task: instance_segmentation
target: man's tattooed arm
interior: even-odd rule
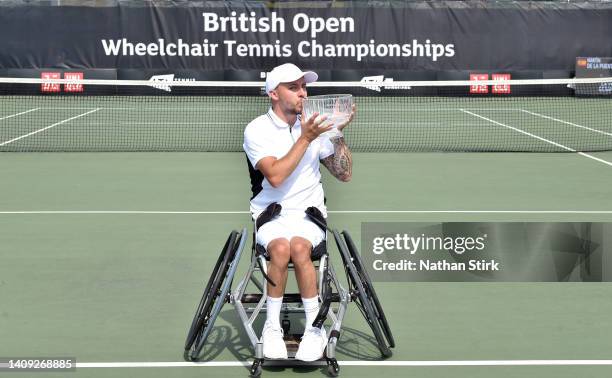
[[[321,160],[322,164],[329,170],[331,174],[339,180],[345,182],[349,182],[352,176],[352,155],[348,147],[345,142],[343,137],[342,137],[331,140],[334,147],[334,153],[331,155]]]

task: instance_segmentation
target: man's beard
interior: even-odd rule
[[[301,114],[303,109],[303,105],[301,102],[297,103],[283,102],[285,103],[281,103],[281,107],[285,113],[286,114],[296,115],[300,115]]]
[[[301,114],[303,110],[303,101],[300,101],[294,108],[295,114]]]
[[[299,104],[295,104],[297,105],[293,106],[289,109],[290,111],[293,115],[297,115],[301,114],[303,109],[303,105],[301,103]]]

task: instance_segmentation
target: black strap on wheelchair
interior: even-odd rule
[[[315,319],[312,324],[313,327],[320,328],[323,324],[327,317],[332,300],[332,292],[330,282],[331,282],[331,278],[328,272],[328,268],[327,265],[323,273],[323,284],[321,290],[321,294],[322,302],[318,313]]]
[[[255,225],[257,230],[266,223],[268,223],[279,215],[282,209],[281,205],[275,202],[273,202],[259,215],[256,221]]]
[[[269,277],[265,272],[265,271],[259,258],[258,257],[264,253],[265,253],[265,250],[261,251],[260,251],[258,247],[260,247],[255,241],[255,230],[253,233],[253,238],[254,242],[252,248],[252,252],[255,253],[257,263],[261,273],[266,281],[272,285],[274,287],[276,287],[276,285]]]
[[[330,230],[327,225],[327,222],[325,218],[321,212],[317,207],[311,206],[305,210],[305,212],[309,219],[318,226],[325,232],[326,230]]]
[[[257,263],[263,276],[268,283],[274,287],[276,287],[277,286],[265,272],[264,270],[261,262],[260,259],[257,259]]]
[[[313,327],[320,328],[323,324],[327,317],[332,300],[331,279],[328,270],[328,266],[326,266],[323,275],[323,284],[321,290],[321,295],[322,301],[320,309],[315,319],[312,324]],[[305,212],[309,219],[318,226],[325,232],[328,230],[332,230],[327,226],[327,222],[321,211],[316,207],[312,206],[312,207],[307,208]]]
[[[260,227],[269,222],[279,215],[282,209],[281,205],[275,202],[273,202],[258,216],[255,225],[255,226],[258,231]],[[266,281],[276,288],[276,285],[269,277],[265,272],[262,265],[260,259],[256,259],[261,272]],[[257,243],[253,243],[257,253],[256,256],[258,256],[261,254],[254,245]],[[265,253],[265,249],[263,252]]]

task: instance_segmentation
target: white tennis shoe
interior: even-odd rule
[[[287,359],[288,357],[286,346],[283,337],[283,331],[281,328],[277,328],[273,327],[270,323],[266,321],[262,333],[263,349],[263,353],[265,358],[274,359]]]
[[[318,360],[322,357],[328,341],[324,327],[319,328],[309,327],[304,334],[299,345],[299,348],[295,356],[295,359],[310,362]]]

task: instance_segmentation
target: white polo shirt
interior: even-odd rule
[[[299,117],[291,128],[270,109],[267,113],[256,118],[246,126],[244,133],[244,142],[243,147],[251,164],[252,184],[254,180],[253,197],[250,203],[250,210],[255,219],[272,201],[281,204],[283,213],[302,212],[310,206],[316,206],[327,217],[321,178],[319,160],[328,157],[334,153],[333,145],[328,138],[320,137],[311,142],[303,157],[294,171],[278,188],[274,188],[265,177],[254,178],[257,163],[264,157],[272,156],[279,159],[286,155],[301,134],[301,126]],[[261,179],[261,188],[257,187]]]

